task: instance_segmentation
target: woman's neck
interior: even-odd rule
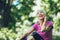
[[[44,21],[45,20],[40,20],[39,23],[43,23]]]

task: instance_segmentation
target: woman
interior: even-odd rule
[[[52,37],[52,31],[53,23],[52,22],[47,20],[46,13],[42,10],[38,10],[37,13],[38,22],[33,24],[31,28],[27,33],[26,31],[26,34],[22,36],[20,40],[26,36],[27,36],[35,30],[37,32],[35,33],[39,35],[35,37],[33,36],[35,39],[36,40],[40,40],[39,37],[42,37],[43,39],[44,40],[53,40]]]

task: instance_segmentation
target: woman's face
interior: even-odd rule
[[[37,14],[37,18],[40,20],[43,20],[45,18],[45,14],[43,13],[38,12]]]

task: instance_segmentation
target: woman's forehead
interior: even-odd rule
[[[41,13],[39,12],[36,14],[41,14],[45,15],[45,13]]]

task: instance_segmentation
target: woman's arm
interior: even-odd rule
[[[44,32],[46,32],[52,29],[53,26],[49,27],[51,26],[49,25],[42,27],[41,31]]]
[[[22,40],[26,35],[27,37],[30,33],[34,31],[34,28],[32,26],[29,31],[28,29],[27,32],[19,39]]]
[[[47,29],[45,25],[45,21],[41,27],[41,31],[43,32]]]
[[[47,22],[46,16],[43,23],[43,24],[41,28],[42,33],[43,32],[46,32],[50,30],[51,30],[53,25],[49,24],[46,26],[46,20]],[[52,24],[53,24],[53,23],[52,22]],[[51,27],[50,28],[50,26],[51,26]]]

